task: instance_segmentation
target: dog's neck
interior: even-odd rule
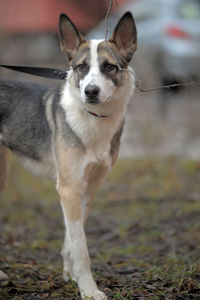
[[[127,105],[131,97],[134,85],[131,77],[131,73],[127,72],[127,77],[126,86],[118,88],[109,102],[103,104],[97,105],[87,105],[81,101],[80,93],[78,93],[78,89],[73,86],[69,82],[65,85],[61,99],[61,105],[65,113],[67,122],[72,129],[75,134],[82,140],[87,149],[93,149],[94,153],[96,153],[99,158],[102,153],[109,152],[111,140],[115,134],[119,129],[125,118],[125,116]],[[105,117],[98,117],[95,115],[102,116],[107,116]],[[93,111],[95,114],[94,116]]]
[[[130,86],[124,90],[122,87],[117,90],[113,96],[108,102],[100,104],[94,105],[88,104],[83,102],[80,94],[77,88],[71,85],[68,81],[64,87],[63,94],[61,101],[61,104],[65,112],[75,111],[79,114],[87,118],[91,118],[98,122],[106,122],[110,119],[119,119],[124,118],[129,100],[130,100],[132,93],[134,89],[134,83],[130,78]]]
[[[97,114],[91,111],[87,110],[88,113],[98,118],[106,118],[110,116],[108,115]]]

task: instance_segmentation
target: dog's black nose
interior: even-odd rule
[[[88,98],[92,99],[97,97],[100,91],[99,87],[95,85],[87,85],[85,89],[85,94]]]

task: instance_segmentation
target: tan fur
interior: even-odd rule
[[[118,64],[123,63],[123,68],[127,68],[128,64],[126,60],[122,59],[121,55],[120,55],[119,51],[116,46],[115,43],[111,42],[108,42],[104,41],[100,43],[98,49],[99,47],[98,52],[100,57],[104,57],[107,58],[109,63],[114,64],[116,63],[116,59]],[[114,60],[113,54],[115,55],[115,59]]]
[[[132,73],[120,71],[127,67],[135,46],[135,39],[136,30],[134,26],[134,21],[130,13],[126,13],[117,26],[112,39],[108,41],[109,50],[106,41],[96,40],[87,41],[78,31],[67,15],[61,14],[59,24],[59,33],[61,48],[64,53],[71,68],[68,73],[68,81],[62,90],[56,91],[50,90],[43,95],[46,104],[45,111],[51,134],[47,133],[44,151],[37,151],[41,147],[36,147],[36,159],[32,159],[34,152],[30,155],[25,156],[23,160],[25,165],[41,174],[48,173],[56,180],[56,187],[60,197],[64,216],[66,231],[62,253],[64,260],[64,280],[71,278],[77,282],[82,299],[107,300],[106,295],[99,290],[93,278],[90,267],[90,261],[84,229],[84,224],[87,218],[95,192],[117,158],[118,154],[126,107],[134,88],[134,77]],[[7,149],[0,145],[0,195],[5,187],[7,174]],[[91,85],[98,85],[99,90],[97,94],[87,94],[86,86]],[[19,130],[17,137],[20,135],[22,143],[24,138]],[[109,64],[115,65],[111,69],[107,68]],[[126,33],[128,24],[130,24],[128,32],[128,37]],[[31,125],[25,133],[30,133]],[[54,105],[55,96],[59,96]],[[27,138],[24,142],[26,147]],[[93,103],[100,104],[92,106]]]
[[[64,212],[67,217],[68,221],[73,222],[78,221],[82,219],[81,204],[81,198],[80,187],[71,185],[64,185],[58,184],[58,191],[60,195],[62,201],[62,205]]]
[[[88,214],[91,207],[93,198],[96,191],[105,175],[108,171],[106,166],[95,163],[91,163],[86,167],[83,179],[81,181],[72,171],[72,164],[74,168],[75,161],[79,161],[82,153],[76,149],[74,149],[71,152],[68,148],[67,155],[65,151],[60,151],[57,156],[58,176],[57,189],[61,199],[63,208],[68,220],[71,222],[81,220],[85,223],[87,219]],[[85,194],[89,197],[89,201],[87,204],[87,210],[83,216],[82,209],[81,210],[82,204],[81,200]]]
[[[73,147],[71,148],[67,145],[65,143],[62,137],[58,137],[57,141],[57,145],[55,150],[57,170],[57,189],[61,199],[63,208],[68,220],[72,222],[74,221],[81,220],[82,216],[81,207],[81,198],[84,192],[84,187],[82,187],[82,183],[76,178],[76,174],[74,174],[73,169],[73,165],[77,162],[83,151],[82,149],[78,149]]]
[[[7,179],[8,169],[8,149],[1,145],[0,146],[0,197],[3,192],[5,188]]]
[[[94,196],[102,180],[108,172],[108,168],[106,166],[95,163],[90,163],[87,167],[85,171],[84,178],[87,183],[86,195],[88,195],[89,200],[87,204],[86,205],[86,209],[85,213],[83,217],[84,224],[85,224],[91,207]]]
[[[113,166],[116,161],[118,157],[120,146],[120,142],[116,149],[112,157],[112,164]]]

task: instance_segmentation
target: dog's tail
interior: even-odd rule
[[[0,146],[0,197],[3,192],[5,188],[7,179],[8,169],[8,149],[5,147],[1,145]]]

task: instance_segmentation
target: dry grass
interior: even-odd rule
[[[200,274],[200,220],[199,216],[200,208],[200,165],[199,161],[181,160],[172,157],[164,160],[144,159],[136,160],[119,160],[108,179],[98,193],[86,228],[94,275],[101,289],[105,291],[111,299],[200,299]],[[1,282],[0,293],[0,299],[80,299],[77,287],[73,282],[66,284],[62,279],[62,263],[60,253],[64,232],[63,221],[59,201],[52,184],[48,182],[42,182],[24,171],[15,160],[12,160],[8,187],[0,204],[0,259],[1,269],[8,274],[9,279]]]

